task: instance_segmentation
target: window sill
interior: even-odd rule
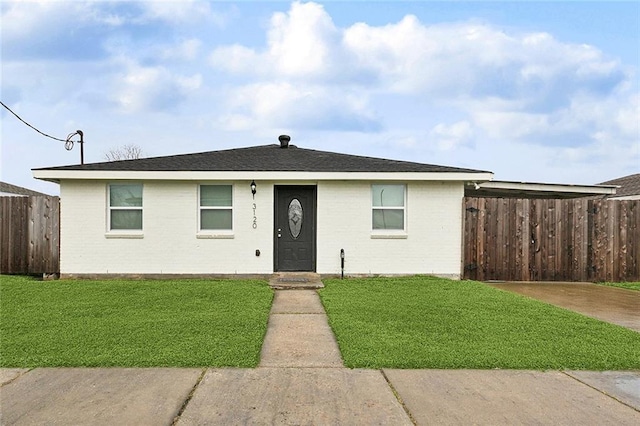
[[[222,233],[220,234],[196,234],[196,238],[199,239],[234,239],[235,237],[233,233]]]
[[[105,234],[105,238],[110,239],[142,239],[145,237],[144,236],[143,232],[110,232]]]
[[[404,232],[400,233],[372,233],[371,235],[371,239],[406,239],[408,238],[408,234]]]

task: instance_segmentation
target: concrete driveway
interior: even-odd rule
[[[584,315],[615,324],[640,332],[640,292],[636,291],[587,283],[533,282],[508,282],[504,283],[486,283],[493,287],[520,294],[580,313]]]

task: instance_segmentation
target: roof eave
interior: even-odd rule
[[[616,194],[616,190],[620,186],[612,185],[584,185],[562,184],[527,182],[495,181],[480,183],[476,188],[468,188],[467,192],[477,194],[477,196],[505,196],[511,194],[518,194],[525,197],[538,195],[553,198],[554,194],[562,198],[571,198],[591,196],[606,196]]]
[[[197,181],[204,180],[330,180],[411,181],[450,181],[485,182],[492,179],[493,174],[489,172],[361,172],[315,172],[293,171],[257,171],[253,172],[241,171],[114,171],[80,170],[32,169],[33,178],[58,183],[62,180],[189,180]]]

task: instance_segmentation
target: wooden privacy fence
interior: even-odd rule
[[[640,281],[640,200],[626,200],[622,201],[578,199],[559,200],[553,199],[519,199],[466,197],[464,201],[465,214],[464,231],[463,276],[468,279],[481,280],[544,281]]]
[[[59,197],[49,196],[13,196],[9,197],[0,197],[0,274],[32,274],[59,273],[59,230],[60,208]]]

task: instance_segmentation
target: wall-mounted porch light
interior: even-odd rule
[[[252,195],[255,200],[255,195],[257,191],[256,188],[256,184],[254,180],[253,179],[250,185]]]

